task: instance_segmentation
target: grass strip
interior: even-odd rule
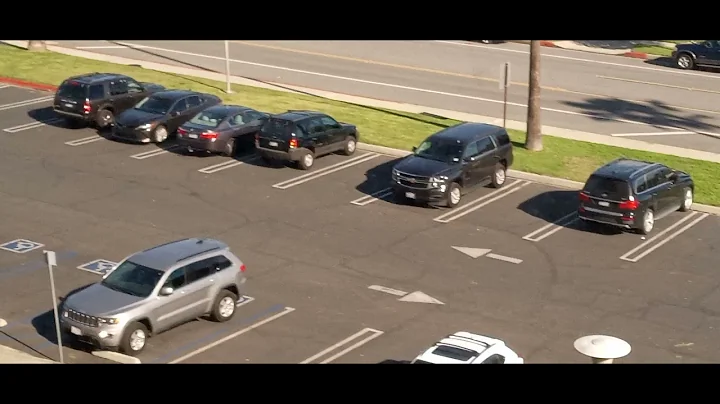
[[[633,51],[643,53],[660,56],[669,57],[672,55],[673,49],[666,48],[661,46],[651,45],[646,46],[637,46],[633,48]]]
[[[356,124],[360,130],[363,142],[378,145],[408,150],[436,131],[459,122],[428,115],[402,112],[332,100],[317,96],[298,94],[240,85],[233,85],[233,94],[224,94],[225,83],[145,69],[140,67],[122,65],[48,52],[30,52],[7,45],[0,45],[0,76],[9,77],[47,84],[58,85],[69,76],[92,72],[110,72],[126,74],[138,80],[158,83],[170,88],[190,89],[216,94],[229,104],[240,104],[273,113],[283,112],[289,109],[306,109],[323,111],[341,121]],[[584,182],[595,169],[605,163],[621,156],[658,162],[689,172],[696,182],[696,202],[720,207],[720,188],[716,184],[716,179],[720,173],[720,164],[699,160],[566,139],[544,135],[544,152],[531,152],[524,149],[525,131],[508,130],[516,148],[514,169],[522,171]]]

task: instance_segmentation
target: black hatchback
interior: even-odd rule
[[[647,234],[651,232],[656,221],[677,210],[688,211],[692,207],[694,191],[694,183],[690,175],[682,171],[672,169],[662,164],[623,158],[619,158],[597,169],[588,179],[579,195],[580,202],[578,210],[579,217],[586,223],[608,225],[634,230],[641,234]]]
[[[243,106],[233,105],[215,105],[197,114],[177,129],[177,143],[189,152],[221,153],[232,158],[238,146],[252,146],[254,142],[254,135],[260,128],[267,118],[267,114]]]

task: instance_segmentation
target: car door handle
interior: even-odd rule
[[[498,155],[494,156],[494,159],[498,160],[502,157],[500,156],[496,156]]]

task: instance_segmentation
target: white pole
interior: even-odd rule
[[[54,282],[53,267],[57,265],[56,260],[56,256],[54,251],[44,251],[49,272],[51,290],[53,306],[55,326],[57,335],[57,339],[59,354],[59,362],[64,364],[63,349],[59,319],[57,300],[55,286]]]
[[[225,40],[224,42],[225,50],[226,73],[226,93],[230,94],[232,93],[230,77],[230,68],[229,47],[229,41]]]

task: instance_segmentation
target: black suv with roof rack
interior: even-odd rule
[[[479,123],[461,123],[431,135],[417,147],[413,147],[413,154],[405,158],[395,165],[392,171],[392,185],[396,198],[401,201],[409,199],[427,203],[444,203],[451,208],[459,204],[462,194],[478,186],[490,184],[496,188],[502,187],[506,180],[506,171],[512,164],[514,159],[512,145],[507,131],[503,127]]]
[[[72,125],[87,124],[94,124],[101,129],[110,126],[114,123],[115,116],[132,107],[138,102],[150,94],[165,89],[161,85],[150,83],[139,82],[129,76],[111,73],[100,73],[96,72],[68,78],[59,86],[55,95],[53,108],[56,113],[65,117]]]
[[[349,156],[355,152],[359,136],[356,126],[339,122],[326,114],[320,112],[310,111],[291,110],[284,113],[270,116],[256,135],[256,151],[268,164],[275,160],[296,162],[300,169],[307,170],[313,166],[315,158],[332,153],[339,152]]]
[[[633,230],[641,234],[647,234],[652,231],[655,221],[664,217],[677,210],[688,211],[693,205],[694,183],[690,175],[682,171],[672,169],[662,164],[623,158],[619,158],[597,169],[588,179],[579,195],[580,203],[578,210],[579,217],[587,224],[596,224],[610,225]]]

